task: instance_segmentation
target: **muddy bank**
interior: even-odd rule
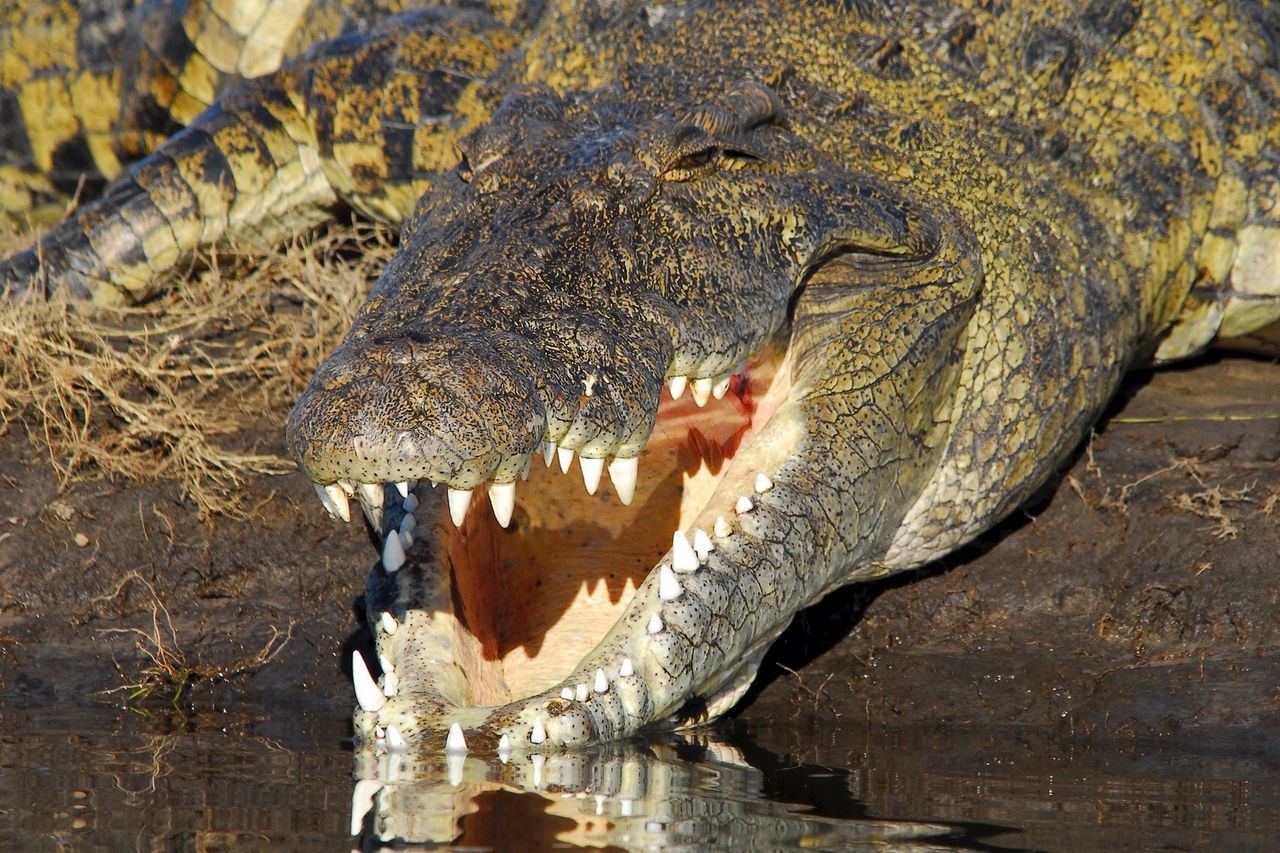
[[[1214,358],[1191,368],[1135,376],[1103,429],[1042,500],[963,553],[918,575],[840,592],[802,617],[766,663],[761,683],[738,716],[779,752],[802,755],[840,725],[904,727],[924,725],[1031,727],[1073,736],[1172,737],[1186,730],[1280,731],[1280,619],[1280,380],[1276,364],[1241,358]],[[174,482],[146,485],[98,478],[75,482],[61,492],[40,436],[13,421],[0,437],[0,715],[62,704],[121,703],[145,673],[165,665],[202,676],[178,704],[190,711],[254,715],[291,708],[346,710],[352,703],[343,650],[361,640],[358,601],[374,552],[358,526],[329,521],[302,476],[250,476],[239,493],[245,517],[202,521]],[[282,453],[280,426],[288,411],[264,410],[256,427],[237,439],[260,453]]]
[[[1060,479],[991,535],[940,565],[870,587],[846,588],[799,618],[797,626],[770,656],[766,677],[743,716],[765,730],[775,720],[783,749],[791,737],[797,746],[837,724],[911,726],[944,723],[958,727],[1027,726],[1069,736],[1171,738],[1188,729],[1266,733],[1280,731],[1280,502],[1280,367],[1257,360],[1214,357],[1194,366],[1133,376],[1094,438]]]

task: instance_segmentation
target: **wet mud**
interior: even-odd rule
[[[1187,367],[1133,375],[1096,434],[1038,499],[967,550],[920,572],[838,592],[800,617],[766,660],[758,685],[721,731],[764,776],[765,795],[830,816],[886,817],[979,826],[982,845],[1061,849],[1103,843],[1202,844],[1226,834],[1247,846],[1280,830],[1280,479],[1280,366],[1265,360],[1215,355]],[[268,757],[309,726],[336,771],[324,790],[336,800],[349,796],[344,722],[354,701],[346,666],[351,646],[366,642],[358,599],[376,554],[359,526],[330,521],[303,476],[250,477],[242,490],[245,517],[201,521],[175,485],[85,479],[60,488],[39,435],[12,421],[0,437],[0,753],[34,727],[64,748],[97,719],[101,741],[121,722],[197,753],[210,732],[263,745]],[[258,429],[239,437],[244,446],[279,454],[285,412],[265,411]],[[343,836],[346,819],[326,815],[327,799],[308,814],[320,831]],[[183,684],[179,697],[163,686],[142,697],[135,686],[159,672]],[[283,837],[246,828],[252,838]],[[74,809],[74,787],[60,793]]]

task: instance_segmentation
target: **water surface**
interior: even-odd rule
[[[339,709],[252,715],[219,711],[140,714],[93,703],[83,706],[12,711],[0,718],[0,849],[204,850],[335,850],[397,848],[528,850],[578,847],[649,849],[1195,849],[1217,844],[1231,850],[1269,850],[1280,833],[1280,758],[1274,740],[1237,733],[1160,743],[1059,740],[1030,731],[976,732],[957,726],[912,732],[848,726],[805,735],[780,725],[753,729],[739,722],[704,733],[619,744],[584,754],[496,760],[393,756],[358,763],[349,749],[349,725]]]

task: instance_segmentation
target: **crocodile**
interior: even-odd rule
[[[316,13],[324,25],[274,28],[267,48],[254,42],[269,14],[307,22],[305,3],[189,4],[127,53],[146,68],[106,76],[111,116],[73,122],[78,80],[94,78],[75,55],[43,76],[6,58],[0,95],[16,212],[73,185],[53,167],[80,165],[106,188],[0,267],[10,298],[61,293],[102,302],[137,301],[174,282],[193,251],[246,234],[284,236],[326,220],[339,203],[401,227],[400,244],[340,344],[320,367],[289,417],[285,440],[329,513],[349,522],[356,500],[380,543],[366,595],[378,666],[353,655],[355,741],[361,753],[544,753],[626,737],[652,725],[697,725],[729,711],[751,684],[764,653],[798,611],[839,586],[918,568],[974,540],[1027,500],[1077,447],[1130,367],[1179,359],[1224,341],[1266,346],[1280,319],[1280,15],[1265,3],[1167,0],[880,2],[756,2],[589,0]],[[63,93],[44,131],[34,86]],[[35,3],[33,15],[78,21],[74,10]],[[162,141],[141,120],[154,116],[181,128]],[[157,147],[122,172],[133,148]],[[585,489],[566,476],[576,457]]]

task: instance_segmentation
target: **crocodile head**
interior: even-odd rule
[[[834,435],[821,436],[822,409],[803,402],[838,397],[823,361],[822,299],[796,312],[815,268],[850,246],[891,257],[912,241],[910,216],[882,186],[836,167],[786,126],[777,96],[763,84],[748,83],[677,101],[521,89],[463,144],[464,162],[421,201],[391,261],[344,340],[319,370],[289,419],[287,443],[331,512],[348,518],[348,497],[357,496],[382,542],[367,598],[382,671],[379,684],[356,655],[357,741],[373,748],[547,750],[622,737],[650,723],[698,721],[726,711],[749,685],[763,652],[796,612],[832,586],[851,552],[841,523],[816,524],[858,496],[831,479]],[[890,500],[855,510],[872,519]],[[568,473],[576,455],[582,478]]]

